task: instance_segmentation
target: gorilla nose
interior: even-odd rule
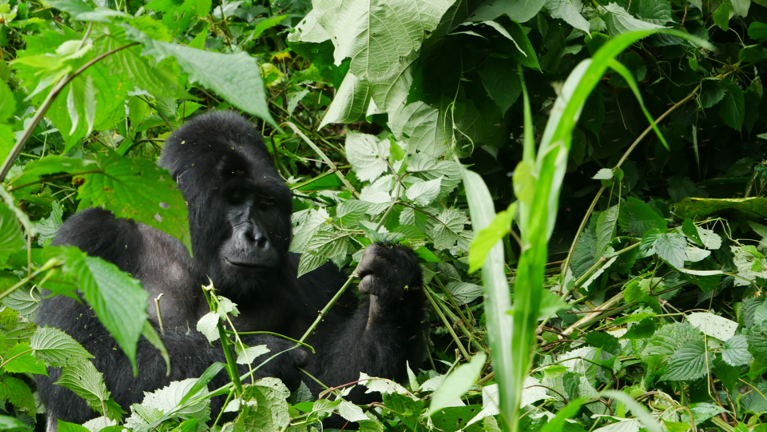
[[[269,245],[268,237],[261,232],[256,226],[250,225],[244,228],[243,228],[240,234],[240,237],[247,245],[261,249],[267,249]]]

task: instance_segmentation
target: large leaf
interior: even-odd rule
[[[158,62],[167,57],[174,57],[182,71],[187,74],[191,82],[196,82],[214,91],[231,103],[244,111],[259,117],[276,127],[275,123],[268,109],[264,88],[257,60],[244,52],[233,54],[224,54],[200,50],[177,44],[158,41],[127,24],[122,24],[128,37],[133,40],[141,42],[144,48],[143,54],[154,56]]]
[[[43,327],[39,327],[30,339],[30,347],[33,351],[36,357],[44,361],[50,366],[65,366],[71,362],[94,357],[70,336],[61,330],[55,328]]]
[[[10,254],[20,250],[25,244],[18,220],[17,220],[13,211],[0,199],[0,264],[3,264]]]
[[[478,378],[484,366],[487,356],[483,353],[479,353],[473,357],[469,363],[462,365],[457,368],[446,377],[438,389],[434,392],[429,410],[430,415],[447,406],[465,394],[471,387]]]
[[[701,377],[708,373],[708,359],[711,355],[706,353],[706,347],[704,341],[699,340],[685,342],[679,348],[671,357],[665,373],[662,378],[663,380],[678,381],[691,381]]]
[[[180,240],[189,248],[191,243],[187,219],[186,202],[167,170],[159,167],[152,161],[144,159],[125,158],[113,153],[99,161],[99,169],[81,175],[85,182],[78,190],[79,197],[91,206],[104,208],[113,212],[116,217],[133,219],[161,230]]]
[[[375,0],[314,0],[313,5],[319,24],[326,30],[335,46],[334,53],[336,64],[340,64],[346,57],[351,59],[349,72],[363,79],[385,76],[398,66],[401,57],[406,57],[419,49],[425,37],[437,27],[443,15],[456,0],[436,0],[428,1],[396,0],[391,1]]]
[[[64,253],[66,258],[65,271],[77,280],[77,284],[84,297],[106,329],[111,333],[115,340],[131,361],[135,370],[136,347],[145,322],[148,316],[146,311],[148,294],[142,287],[140,282],[121,271],[114,265],[99,258],[88,256],[77,248],[67,248]]]
[[[104,383],[102,375],[89,360],[83,359],[71,362],[63,368],[59,380],[54,383],[63,386],[71,390],[77,395],[85,400],[89,407],[112,419],[119,420],[124,412],[114,401],[110,399],[110,393],[107,389]]]

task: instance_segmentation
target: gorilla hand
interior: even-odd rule
[[[384,316],[394,308],[398,308],[409,292],[422,290],[422,274],[416,257],[410,249],[404,247],[380,243],[368,246],[364,252],[357,273],[362,280],[359,285],[359,291],[370,296],[369,314],[367,326]]]

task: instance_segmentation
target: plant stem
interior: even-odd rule
[[[355,269],[341,288],[337,292],[333,297],[319,313],[317,317],[310,327],[306,331],[303,336],[299,339],[299,343],[303,343],[311,334],[315,329],[319,323],[323,320],[325,316],[330,309],[341,296],[345,291],[351,283],[356,274],[357,269]]]
[[[16,143],[0,168],[0,182],[4,180],[13,163],[19,155],[25,143],[31,136],[34,130],[45,115],[55,99],[67,85],[88,68],[99,61],[115,53],[139,44],[138,41],[130,44],[111,50],[96,57],[81,67],[76,71],[70,75],[65,75],[54,87],[49,93],[39,109],[38,109],[22,135]]]

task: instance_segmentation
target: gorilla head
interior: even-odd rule
[[[292,211],[291,192],[276,172],[262,138],[244,118],[232,112],[211,113],[196,117],[172,135],[166,143],[158,165],[169,169],[187,201],[194,259],[205,269],[223,295],[235,298],[259,296],[282,274],[291,239],[290,215]]]

